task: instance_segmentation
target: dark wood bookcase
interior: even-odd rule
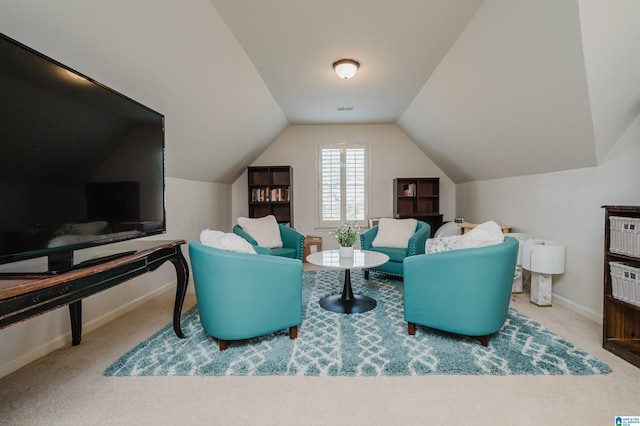
[[[394,218],[414,218],[429,223],[431,230],[431,236],[443,223],[443,216],[439,211],[439,177],[432,177],[430,178],[397,178],[393,180],[393,198],[394,202],[393,211]]]
[[[293,227],[293,171],[291,166],[266,166],[264,167],[248,167],[247,171],[248,175],[248,191],[249,217],[254,218],[264,217],[271,214],[275,216],[278,223],[287,224]]]
[[[634,365],[640,368],[640,307],[614,298],[610,262],[640,262],[640,257],[615,253],[610,250],[612,237],[610,217],[614,216],[621,217],[640,218],[640,206],[603,206],[605,210],[604,245],[604,270],[603,347]]]

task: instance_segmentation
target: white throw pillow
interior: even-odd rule
[[[200,242],[204,245],[213,246],[214,243],[216,239],[225,234],[223,233],[225,232],[215,230],[205,229],[201,231],[200,236]]]
[[[504,235],[500,226],[495,221],[488,221],[477,226],[470,231],[460,236],[456,244],[456,248],[460,249],[465,248],[471,248],[482,247],[502,243],[504,240]]]
[[[269,248],[279,248],[283,246],[282,240],[280,234],[280,230],[278,224],[274,215],[270,215],[260,218],[254,218],[238,217],[237,221],[239,226],[253,238],[255,239],[259,246]]]
[[[404,248],[408,248],[408,242],[415,232],[417,225],[417,219],[401,219],[381,218],[378,224],[378,231],[372,243],[372,247]]]
[[[232,252],[256,254],[253,246],[240,236],[232,233],[226,233],[219,231],[207,229],[201,231],[200,238],[201,243],[208,246]]]

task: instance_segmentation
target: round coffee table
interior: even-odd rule
[[[352,258],[339,257],[339,250],[327,250],[308,255],[306,259],[311,264],[326,268],[343,269],[345,272],[344,284],[342,294],[332,295],[326,297],[320,300],[320,306],[325,309],[333,312],[342,313],[361,313],[366,312],[375,308],[377,304],[376,300],[370,297],[362,295],[354,295],[351,286],[350,271],[353,269],[371,268],[386,263],[389,259],[388,255],[372,251],[355,250]]]

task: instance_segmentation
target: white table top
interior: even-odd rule
[[[329,268],[346,269],[358,269],[375,267],[385,263],[389,260],[388,256],[379,252],[369,251],[365,251],[354,249],[354,254],[352,258],[344,258],[339,257],[339,250],[327,250],[314,253],[307,256],[306,260],[310,263],[315,265]]]

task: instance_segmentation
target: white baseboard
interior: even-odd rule
[[[601,325],[603,324],[603,317],[602,313],[593,311],[566,299],[553,293],[552,299],[554,304],[558,303],[557,304],[566,308]]]
[[[9,374],[57,349],[63,347],[71,342],[71,332],[52,338],[50,341],[0,366],[0,378],[4,377]],[[82,325],[83,334],[90,332],[108,323],[118,317],[136,308],[148,300],[165,292],[171,290],[175,290],[176,282],[174,281],[165,284],[144,295],[130,301],[124,305],[122,305],[111,311]]]

